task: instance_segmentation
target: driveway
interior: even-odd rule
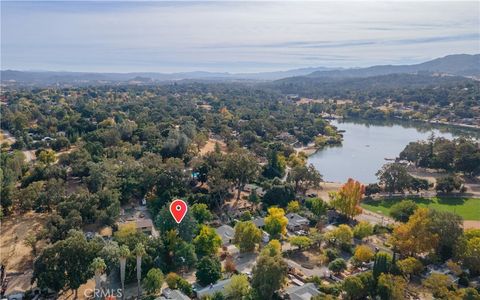
[[[313,269],[308,269],[302,266],[298,263],[288,258],[283,259],[286,261],[289,266],[296,269],[301,271],[301,272],[307,276],[316,276],[323,277],[328,276],[329,272],[327,267],[323,266],[322,267],[314,266]]]

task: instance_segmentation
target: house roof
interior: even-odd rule
[[[231,226],[227,225],[223,225],[215,229],[215,230],[217,233],[222,239],[223,244],[231,243],[229,242],[232,240],[233,240],[235,232],[235,231]]]
[[[207,286],[202,289],[199,289],[197,292],[197,297],[200,298],[204,297],[208,295],[212,295],[217,292],[219,292],[223,293],[223,291],[225,287],[229,282],[230,284],[231,279],[225,279],[227,280],[223,280],[219,281],[215,284]]]
[[[137,219],[136,222],[136,228],[151,228],[153,227],[153,223],[151,219],[145,218],[141,219]]]
[[[315,286],[313,283],[307,283],[302,286],[293,286],[286,289],[286,294],[288,294],[291,300],[308,300],[312,298],[314,296],[320,294],[320,292]]]
[[[154,300],[190,300],[191,298],[187,296],[179,290],[174,290],[167,288],[166,288],[162,291],[162,295]]]
[[[288,225],[294,225],[292,226],[299,225],[304,225],[309,223],[308,219],[305,218],[295,213],[289,213],[285,216],[288,218]]]
[[[253,219],[253,223],[258,227],[263,227],[265,224],[264,218],[262,217],[257,217]]]

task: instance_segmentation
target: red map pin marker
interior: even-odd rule
[[[183,200],[179,199],[175,199],[170,205],[170,211],[173,217],[178,224],[182,221],[187,212],[188,208],[186,203]]]

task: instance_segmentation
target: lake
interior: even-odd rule
[[[467,136],[480,138],[480,130],[471,129],[449,126],[439,126],[421,123],[413,123],[401,122],[397,123],[387,122],[377,122],[373,123],[369,122],[339,121],[335,121],[330,122],[340,130],[344,130],[344,139],[341,146],[329,147],[323,149],[309,157],[308,162],[313,164],[316,168],[322,174],[325,181],[334,182],[346,182],[350,177],[366,184],[378,181],[375,174],[386,162],[385,158],[393,158],[397,157],[407,144],[412,141],[428,139],[432,132],[436,135],[450,139],[460,136]]]

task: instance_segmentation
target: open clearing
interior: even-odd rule
[[[466,220],[480,220],[480,198],[465,198],[445,197],[423,198],[410,198],[406,197],[405,199],[411,200],[418,204],[421,207],[427,207],[436,209],[442,211],[448,211],[453,212],[461,216]],[[386,198],[388,199],[366,201],[360,205],[368,210],[381,213],[388,216],[391,206],[401,201],[397,198]]]
[[[23,291],[31,287],[30,280],[32,273],[32,261],[31,248],[23,243],[28,234],[36,234],[44,227],[46,214],[40,214],[31,212],[27,214],[7,216],[2,222],[0,233],[0,253],[1,263],[6,265],[7,274],[16,274],[9,277],[9,284],[7,289],[7,293],[14,291]],[[44,246],[43,242],[37,243],[38,254]]]
[[[224,152],[226,151],[226,145],[223,141],[211,138],[206,142],[206,143],[200,150],[200,155],[202,155],[202,156],[215,150],[215,144],[218,143],[219,143],[221,151]]]

